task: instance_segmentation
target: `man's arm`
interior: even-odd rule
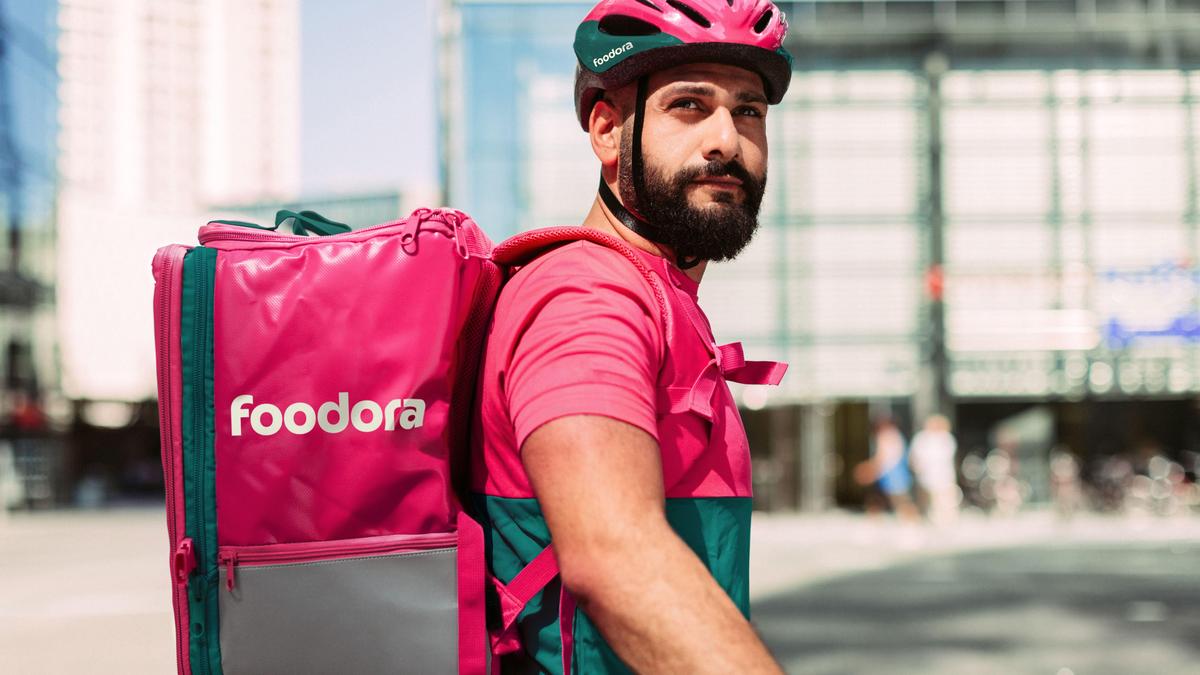
[[[675,534],[666,520],[660,454],[656,440],[640,428],[608,417],[575,415],[552,420],[531,433],[522,448],[522,459],[549,528],[564,584],[623,661],[636,671],[662,673],[781,673],[779,668],[749,624],[691,549]]]

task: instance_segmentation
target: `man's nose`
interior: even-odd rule
[[[705,122],[705,133],[702,151],[705,160],[719,160],[728,162],[738,157],[740,153],[740,135],[735,124],[730,110],[724,107],[718,107]]]

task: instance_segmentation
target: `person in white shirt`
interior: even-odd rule
[[[933,524],[947,524],[956,518],[961,497],[961,491],[958,485],[955,461],[957,446],[949,420],[941,415],[933,415],[926,419],[923,429],[914,436],[911,444],[909,460],[920,489],[927,516]]]

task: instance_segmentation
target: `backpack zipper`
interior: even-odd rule
[[[189,372],[191,400],[184,402],[190,404],[192,445],[190,461],[184,468],[196,493],[190,497],[191,515],[190,520],[197,536],[191,538],[196,577],[188,582],[188,588],[199,612],[192,612],[189,623],[203,627],[198,649],[192,648],[192,670],[200,675],[220,674],[220,668],[212,662],[213,650],[218,648],[216,627],[210,619],[212,598],[209,589],[214,569],[209,569],[215,560],[209,541],[208,496],[211,492],[205,469],[206,457],[210,449],[207,410],[211,397],[205,385],[208,380],[210,345],[208,337],[212,318],[208,308],[211,300],[216,250],[201,247],[192,249],[193,264],[184,268],[191,276],[192,318]],[[185,559],[188,552],[180,550]]]
[[[160,432],[165,477],[168,534],[173,553],[173,610],[176,627],[176,641],[177,663],[181,668],[184,663],[184,638],[189,628],[188,622],[184,622],[181,606],[187,607],[186,573],[180,580],[179,570],[182,562],[185,570],[191,550],[191,540],[186,538],[181,541],[176,525],[176,500],[175,463],[172,394],[173,383],[170,376],[172,359],[171,302],[174,292],[174,269],[186,252],[186,246],[168,246],[158,252],[158,259],[153,267],[158,270],[156,305],[159,311],[158,320],[157,370],[158,378]],[[186,548],[186,553],[180,552]]]
[[[354,237],[363,233],[373,233],[381,229],[402,227],[414,216],[408,218],[361,228],[338,234],[319,237],[283,234],[273,230],[247,231],[246,226],[240,226],[218,221],[211,221],[202,228],[198,238],[201,245],[212,241],[259,241],[282,242],[316,242],[342,238]],[[444,211],[427,211],[418,222],[418,229],[428,224],[443,225],[447,231],[439,231],[440,228],[429,228],[430,231],[453,237],[457,240],[462,218],[453,213],[449,215]]]
[[[235,570],[238,565],[258,566],[263,565],[304,563],[342,559],[378,556],[409,555],[453,550],[457,542],[457,533],[435,533],[420,535],[392,535],[358,539],[252,546],[223,547],[218,554],[219,564],[225,567],[227,573],[226,586],[229,591],[233,591],[236,585]]]

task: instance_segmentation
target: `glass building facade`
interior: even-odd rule
[[[0,418],[11,418],[18,407],[23,410],[28,399],[39,399],[43,390],[56,386],[53,319],[55,204],[57,186],[56,169],[57,94],[55,4],[10,2],[0,3],[0,230],[0,361],[4,395]]]
[[[915,421],[939,409],[963,420],[968,441],[987,447],[999,420],[1026,405],[1058,405],[1052,441],[1091,446],[1092,411],[1075,430],[1061,406],[1106,401],[1182,401],[1200,393],[1200,104],[1200,2],[949,1],[779,2],[787,14],[796,71],[787,97],[768,117],[771,146],[770,178],[759,235],[739,260],[710,267],[700,297],[720,340],[742,339],[755,357],[787,359],[792,367],[779,391],[737,391],[746,409],[872,402]],[[580,222],[595,194],[598,166],[572,112],[573,32],[592,2],[510,2],[460,0],[448,3],[443,68],[443,121],[449,202],[471,213],[496,238],[535,227]],[[1132,444],[1135,435],[1163,437],[1174,449],[1191,448],[1200,433],[1191,415],[1167,431],[1133,419],[1121,443]],[[804,430],[798,443],[836,444]]]
[[[50,503],[55,499],[62,460],[61,447],[50,432],[46,410],[53,405],[58,390],[57,343],[55,312],[55,248],[57,180],[57,7],[55,3],[0,1],[0,258],[0,474],[14,470],[21,480],[17,494],[20,501],[31,504]],[[0,502],[0,510],[12,505]]]

